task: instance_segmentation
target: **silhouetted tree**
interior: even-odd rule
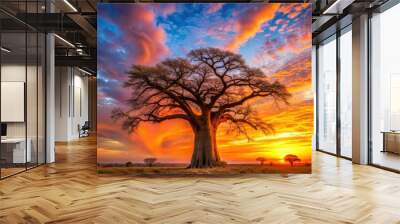
[[[267,160],[263,157],[259,157],[255,160],[260,162],[260,165],[264,165],[264,162]]]
[[[128,79],[123,86],[132,90],[132,96],[128,101],[129,111],[115,109],[112,114],[113,119],[123,119],[123,128],[132,131],[144,122],[160,123],[167,120],[178,119],[187,121],[191,126],[194,133],[194,146],[190,168],[202,168],[215,166],[220,159],[216,142],[216,133],[220,124],[228,123],[228,132],[245,135],[249,140],[251,139],[248,133],[249,129],[259,130],[266,134],[273,131],[273,127],[259,118],[248,101],[262,97],[269,97],[277,101],[282,101],[286,103],[290,95],[284,86],[278,82],[270,83],[263,72],[259,69],[248,67],[240,55],[215,48],[202,48],[191,51],[186,58],[167,59],[154,66],[148,66],[134,65],[128,73]]]
[[[130,167],[134,164],[133,163],[129,161],[125,164],[126,167]]]
[[[285,156],[284,159],[287,163],[288,161],[292,167],[294,163],[294,162],[298,162],[301,161],[299,157],[298,159],[298,156],[291,154],[289,154]]]
[[[156,161],[158,159],[154,158],[146,158],[145,157],[144,162],[147,166],[152,167]]]

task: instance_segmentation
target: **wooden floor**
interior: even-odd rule
[[[57,146],[57,163],[40,167],[0,181],[0,223],[119,223],[210,223],[214,224],[237,223],[366,223],[381,224],[400,223],[400,175],[372,167],[353,165],[348,161],[320,153],[314,154],[313,175],[292,175],[285,177],[278,175],[255,175],[236,178],[155,178],[109,177],[96,175],[96,143],[94,138],[86,138],[85,140]]]
[[[24,166],[24,168],[20,168],[9,167],[5,168],[1,168],[1,175],[2,179],[4,177],[10,176],[17,173],[22,172],[26,170]]]
[[[389,152],[382,152],[378,150],[374,150],[373,159],[374,164],[375,164],[390,168],[397,170],[400,170],[400,155],[398,154],[393,153]]]

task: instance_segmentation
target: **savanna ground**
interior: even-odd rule
[[[217,176],[247,174],[256,174],[279,173],[283,174],[302,173],[311,173],[311,164],[298,163],[291,167],[289,164],[272,164],[274,165],[266,164],[262,165],[250,164],[227,164],[229,165],[210,168],[194,169],[188,169],[186,164],[156,164],[151,167],[142,165],[135,165],[127,167],[122,165],[120,166],[98,165],[98,174],[120,175],[147,176],[145,175],[176,176],[195,176],[199,175],[204,176]]]

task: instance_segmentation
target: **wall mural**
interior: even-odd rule
[[[193,4],[168,4],[145,3],[141,4],[99,4],[98,9],[98,173],[133,174],[171,174],[176,175],[266,173],[311,173],[311,141],[313,130],[313,96],[311,78],[311,4],[266,4],[262,3],[242,4],[223,3]]]

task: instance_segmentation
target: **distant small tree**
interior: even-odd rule
[[[285,161],[290,163],[291,166],[293,166],[295,162],[298,162],[302,160],[296,155],[290,154],[289,154],[285,156],[284,159]]]
[[[258,157],[256,160],[260,162],[260,165],[264,165],[264,162],[267,160],[263,157]]]
[[[125,164],[126,167],[130,167],[134,164],[133,163],[129,161]]]
[[[157,158],[146,158],[145,157],[144,162],[147,166],[152,167],[157,160]]]

